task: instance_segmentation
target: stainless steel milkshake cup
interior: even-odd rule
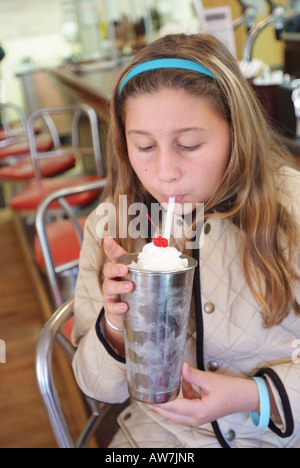
[[[188,259],[188,266],[181,270],[161,272],[143,270],[129,267],[132,263],[137,261],[138,254],[128,254],[120,258],[118,262],[127,265],[129,272],[127,278],[135,284],[132,292],[122,295],[122,300],[128,304],[129,309],[124,315],[124,331],[128,385],[130,396],[139,401],[147,403],[164,403],[177,397],[180,389],[181,375],[189,314],[190,310],[194,271],[198,261],[188,256],[181,256]]]

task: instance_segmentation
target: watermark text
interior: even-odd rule
[[[150,209],[143,203],[135,203],[128,205],[126,195],[119,195],[119,207],[117,211],[115,205],[109,202],[103,202],[97,207],[96,214],[100,217],[96,227],[97,237],[102,238],[108,236],[115,238],[130,238],[134,239],[143,238],[143,239],[152,238],[158,235],[154,226],[156,226],[160,234],[163,235],[166,221],[165,210],[159,203],[152,203]],[[185,247],[188,249],[199,247],[200,242],[204,216],[204,206],[201,202],[194,205],[190,203],[180,204],[175,203],[175,210],[176,216],[173,216],[171,230],[172,235],[176,239],[185,239],[186,243]],[[149,224],[149,216],[153,222]]]
[[[6,363],[6,345],[4,340],[0,339],[0,364],[2,364]]]
[[[293,351],[292,356],[292,360],[294,364],[299,364],[300,362],[300,339],[295,339],[292,343],[292,347],[295,348],[297,348]]]

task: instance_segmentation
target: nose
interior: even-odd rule
[[[176,181],[180,178],[181,174],[180,162],[178,160],[178,155],[174,150],[170,149],[160,150],[157,156],[157,174],[160,181],[167,183]]]

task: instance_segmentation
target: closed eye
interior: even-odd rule
[[[192,151],[197,150],[200,146],[200,144],[195,145],[191,146],[178,145],[180,149],[184,150],[185,151]]]
[[[150,146],[144,147],[138,147],[139,151],[144,152],[148,152],[152,150],[153,148],[154,150],[154,145]]]

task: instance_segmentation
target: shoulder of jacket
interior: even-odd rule
[[[276,187],[280,189],[283,188],[290,188],[296,189],[300,194],[300,171],[291,167],[287,166],[283,166],[275,172],[275,183]]]
[[[299,219],[300,217],[299,203],[300,195],[300,172],[296,169],[289,167],[285,166],[280,168],[275,175],[275,183],[277,191],[278,201],[284,206],[291,212],[295,215],[299,212]]]

